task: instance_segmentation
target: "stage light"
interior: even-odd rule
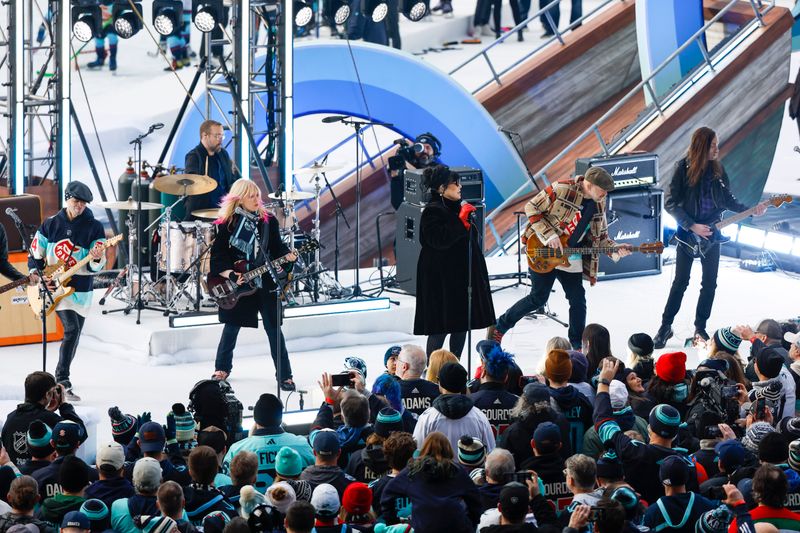
[[[766,235],[766,231],[748,226],[741,226],[739,230],[737,243],[744,245],[759,248],[763,247]]]
[[[295,25],[298,27],[303,27],[309,24],[313,19],[314,13],[311,4],[301,0],[294,0]]]
[[[793,243],[793,237],[788,234],[776,232],[768,232],[764,244],[764,248],[777,253],[786,254],[791,254]]]
[[[125,0],[117,0],[113,6],[112,12],[114,32],[121,38],[128,39],[137,33],[143,26],[141,17],[142,9],[142,4],[137,2],[131,3]]]
[[[82,42],[89,42],[92,38],[101,36],[102,26],[102,17],[99,3],[95,0],[74,0],[72,4],[72,31],[76,39]]]
[[[731,242],[736,242],[737,238],[739,226],[734,224],[735,225],[730,225],[719,231],[724,236],[729,238]]]
[[[368,298],[364,299],[358,299],[332,302],[291,307],[284,308],[284,316],[286,319],[310,316],[318,316],[357,312],[381,310],[386,310],[390,308],[390,303],[388,298]]]
[[[192,20],[197,29],[204,33],[209,33],[215,29],[220,24],[224,25],[227,22],[224,20],[225,14],[222,0],[192,0]]]
[[[425,17],[429,10],[429,0],[403,0],[403,13],[405,17],[414,22],[419,21]]]
[[[370,18],[375,24],[383,21],[388,13],[388,4],[383,0],[364,0],[363,12],[365,16]]]
[[[328,20],[332,20],[336,24],[344,24],[350,17],[350,3],[346,0],[330,0],[325,3],[325,15]]]
[[[152,23],[156,30],[160,35],[167,36],[179,35],[182,27],[182,16],[183,6],[181,0],[154,0],[153,5]]]

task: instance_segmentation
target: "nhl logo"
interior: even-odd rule
[[[26,455],[28,451],[26,433],[24,432],[13,432],[13,445],[15,452],[19,455]]]

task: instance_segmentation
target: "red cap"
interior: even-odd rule
[[[681,382],[685,379],[686,371],[686,363],[687,357],[684,352],[673,352],[663,354],[655,361],[655,372],[658,377],[665,382],[673,384]]]
[[[370,512],[373,498],[371,489],[365,484],[360,482],[354,482],[347,486],[343,494],[342,505],[347,512],[354,515],[364,515]]]

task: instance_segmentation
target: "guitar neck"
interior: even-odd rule
[[[1,294],[17,287],[29,283],[29,277],[28,276],[1,286],[0,287],[0,294]]]
[[[595,253],[603,253],[607,254],[615,252],[618,248],[614,246],[605,246],[601,247],[580,247],[556,249],[550,248],[537,248],[537,255],[547,255],[551,256],[562,255],[571,255],[576,254],[583,255],[587,255]],[[636,246],[632,246],[631,251],[636,252],[640,251],[640,247]],[[541,253],[543,252],[549,252],[547,253]]]
[[[715,226],[718,230],[723,228],[729,225],[737,223],[742,220],[752,215],[758,209],[763,206],[768,204],[770,202],[766,201],[767,202],[762,202],[751,208],[745,211],[736,214],[719,222]]]
[[[268,272],[270,267],[266,264],[245,273],[243,277],[246,282],[248,282]],[[284,256],[271,262],[271,267],[276,268],[288,262],[287,256]]]

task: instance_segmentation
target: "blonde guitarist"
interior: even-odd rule
[[[558,181],[536,195],[526,204],[525,209],[529,224],[523,237],[524,241],[535,234],[542,243],[553,249],[561,249],[565,235],[567,247],[576,247],[580,244],[595,247],[618,246],[608,236],[605,209],[607,193],[614,189],[613,179],[603,168],[592,167],[582,176]],[[581,350],[581,339],[586,320],[586,302],[582,278],[588,279],[591,285],[595,284],[599,260],[597,255],[569,257],[569,266],[558,267],[547,273],[539,273],[529,270],[532,287],[531,292],[506,311],[488,331],[488,339],[500,342],[506,332],[525,316],[546,304],[556,278],[560,283],[569,302],[569,324],[568,335],[571,345],[577,350]],[[622,257],[631,254],[629,245],[619,245],[613,258]]]
[[[105,238],[102,224],[96,220],[87,205],[94,199],[91,190],[82,182],[72,181],[65,188],[65,207],[44,222],[37,232],[31,246],[33,253],[28,265],[31,270],[63,262],[67,269],[89,255],[92,259],[67,282],[75,291],[59,302],[56,312],[64,326],[64,338],[61,345],[55,375],[56,381],[64,386],[67,402],[81,401],[79,397],[74,393],[70,379],[70,366],[76,352],[84,322],[91,306],[93,283],[93,275],[105,267],[104,243]],[[52,280],[46,279],[51,289],[56,288]]]

